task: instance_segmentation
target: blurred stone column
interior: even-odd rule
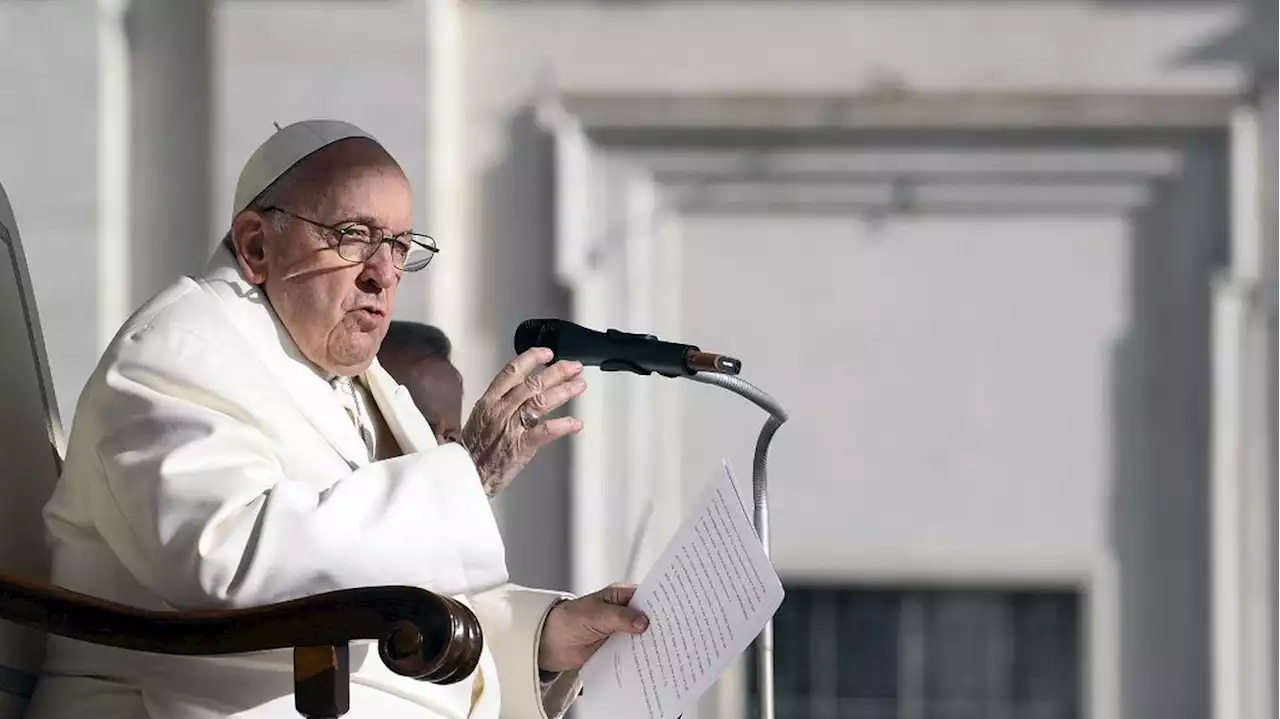
[[[1279,261],[1277,230],[1277,3],[1273,0],[1253,0],[1246,36],[1247,61],[1252,83],[1248,100],[1257,122],[1257,186],[1253,220],[1258,242],[1253,354],[1257,367],[1252,377],[1247,454],[1248,492],[1242,530],[1246,570],[1242,590],[1242,657],[1241,716],[1250,719],[1269,719],[1277,716],[1277,582],[1277,501],[1277,398],[1277,266]]]
[[[1215,380],[1213,406],[1213,610],[1213,714],[1216,719],[1280,719],[1275,690],[1280,674],[1280,623],[1276,619],[1280,558],[1276,545],[1280,514],[1276,488],[1280,475],[1280,287],[1280,60],[1275,38],[1280,36],[1280,15],[1273,0],[1259,0],[1251,6],[1240,33],[1231,39],[1231,54],[1240,60],[1251,76],[1251,89],[1235,114],[1231,136],[1231,199],[1233,207],[1230,266],[1215,288]]]
[[[427,154],[426,207],[418,212],[417,222],[436,238],[442,254],[426,271],[424,300],[429,321],[443,329],[453,341],[455,363],[467,380],[468,397],[473,400],[484,387],[477,385],[479,375],[476,371],[477,343],[475,328],[466,311],[474,295],[471,283],[474,252],[473,241],[466,229],[468,182],[465,178],[464,157],[461,35],[458,0],[426,0],[427,96],[426,150]]]
[[[1211,535],[1212,539],[1212,652],[1213,716],[1217,719],[1264,719],[1270,716],[1270,621],[1270,506],[1271,426],[1266,395],[1271,373],[1268,369],[1268,336],[1273,336],[1262,281],[1262,135],[1261,108],[1247,100],[1236,109],[1231,127],[1231,261],[1213,286],[1213,342]]]
[[[130,0],[126,18],[130,68],[129,129],[129,219],[130,311],[180,276],[202,270],[214,244],[211,192],[213,124],[211,25],[211,4],[202,0]]]
[[[1277,553],[1277,532],[1280,527],[1277,454],[1278,448],[1277,402],[1280,398],[1280,386],[1277,382],[1277,295],[1278,291],[1277,274],[1280,264],[1280,242],[1277,231],[1278,210],[1277,161],[1277,110],[1276,35],[1276,3],[1270,0],[1270,18],[1271,46],[1268,53],[1270,66],[1259,73],[1255,87],[1261,137],[1260,218],[1262,271],[1260,291],[1262,348],[1259,446],[1260,454],[1255,474],[1258,490],[1259,524],[1253,538],[1258,547],[1255,588],[1250,610],[1256,623],[1252,657],[1257,666],[1247,700],[1251,717],[1276,717],[1280,709],[1277,705],[1277,677],[1280,667],[1277,657],[1277,583],[1280,558]]]
[[[1251,15],[1232,39],[1234,56],[1243,66],[1251,83],[1236,111],[1232,126],[1232,258],[1215,288],[1217,306],[1214,401],[1215,467],[1213,491],[1214,593],[1213,627],[1214,715],[1217,719],[1262,719],[1276,716],[1277,488],[1277,332],[1276,37],[1276,4],[1271,0],[1253,3]]]
[[[129,180],[130,114],[130,61],[128,23],[129,0],[100,0],[97,4],[96,40],[97,50],[97,204],[96,230],[97,308],[95,353],[105,347],[131,309],[130,274]]]

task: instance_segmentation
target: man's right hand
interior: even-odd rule
[[[582,422],[571,416],[544,420],[544,416],[585,391],[587,382],[581,377],[582,364],[572,361],[560,361],[537,372],[555,356],[550,349],[534,347],[522,353],[504,367],[475,405],[461,433],[461,444],[470,452],[487,495],[491,498],[506,487],[541,448],[562,437],[579,432]]]

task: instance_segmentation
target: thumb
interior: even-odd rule
[[[602,607],[602,618],[608,633],[615,633],[619,632],[631,634],[638,634],[643,632],[648,628],[649,622],[646,616],[639,610],[626,606],[618,606],[606,603]]]
[[[647,617],[637,609],[627,606],[633,597],[637,589],[634,584],[613,584],[596,593],[601,611],[602,629],[609,633],[623,632],[633,634],[641,633],[647,629],[649,624]]]

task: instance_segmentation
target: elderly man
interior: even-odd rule
[[[508,585],[502,541],[488,503],[542,447],[582,428],[574,418],[540,419],[585,389],[578,364],[551,361],[549,350],[533,348],[503,368],[476,405],[457,443],[440,446],[408,394],[375,362],[403,272],[424,268],[437,250],[431,239],[411,232],[411,192],[403,171],[371,136],[346,122],[308,121],[283,128],[257,149],[240,175],[229,233],[201,278],[184,278],[142,306],[112,341],[78,402],[63,475],[44,513],[53,552],[53,581],[74,590],[146,609],[224,609],[265,604],[331,590],[392,583],[417,586],[469,602],[484,626],[487,648],[476,673],[456,685],[437,686],[394,675],[364,643],[351,649],[351,716],[357,719],[542,717],[561,715],[577,693],[576,670],[612,633],[644,631],[646,619],[626,606],[631,591],[615,586],[579,599]],[[98,647],[54,637],[29,716],[38,719],[294,718],[290,651],[217,658],[167,657]]]
[[[392,321],[378,353],[378,361],[396,381],[407,388],[417,408],[421,411],[431,427],[439,444],[459,441],[462,424],[463,383],[461,375],[451,360],[452,346],[444,332],[433,325],[404,321]]]

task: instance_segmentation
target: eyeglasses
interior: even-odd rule
[[[261,207],[261,212],[277,212],[302,221],[327,231],[327,239],[331,248],[343,259],[353,264],[364,263],[375,254],[380,246],[385,243],[389,244],[394,265],[403,271],[412,272],[425,268],[439,250],[433,238],[427,235],[409,231],[396,235],[390,235],[382,228],[367,222],[353,220],[330,225],[307,218],[276,206]]]

